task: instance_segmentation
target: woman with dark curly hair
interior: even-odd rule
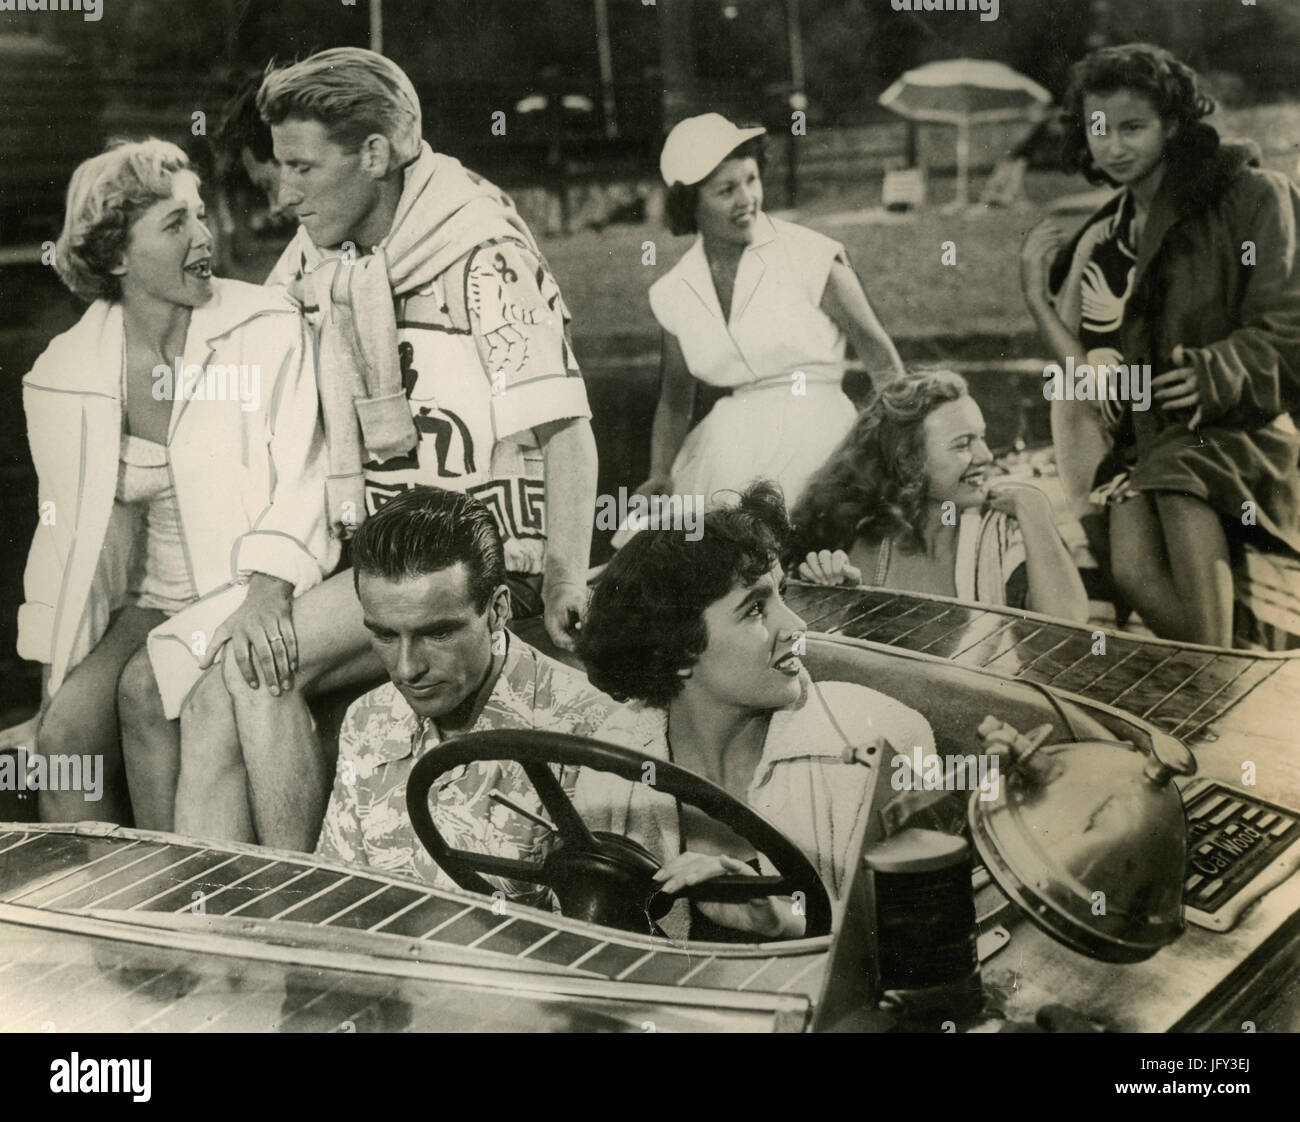
[[[800,576],[821,583],[868,584],[872,586],[951,596],[967,601],[1023,608],[1080,622],[1088,618],[1087,597],[1078,572],[1055,526],[1050,502],[1039,489],[1023,482],[989,481],[994,464],[986,442],[983,416],[959,374],[937,370],[913,371],[876,392],[839,448],[813,478],[792,513]]]
[[[662,330],[661,389],[652,429],[650,477],[637,491],[709,496],[716,490],[740,489],[756,478],[773,479],[791,501],[852,422],[855,407],[842,390],[847,342],[880,382],[903,370],[898,354],[874,313],[841,244],[815,231],[767,216],[763,211],[762,128],[741,129],[713,112],[682,121],[668,134],[659,165],[669,188],[666,207],[672,233],[697,235],[694,243],[677,264],[649,288],[649,301]],[[698,382],[732,389],[689,435]]]
[[[18,653],[42,665],[42,701],[34,719],[0,734],[0,746],[23,745],[49,758],[81,757],[102,763],[102,792],[41,790],[38,809],[43,820],[98,819],[171,829],[170,803],[179,770],[179,730],[173,717],[196,676],[194,657],[229,642],[229,657],[256,661],[265,682],[293,673],[296,656],[292,598],[319,582],[338,559],[325,522],[325,465],[310,337],[296,309],[270,289],[212,276],[213,245],[196,176],[184,152],[168,142],[119,143],[77,167],[68,189],[65,223],[54,254],[59,277],[89,306],[79,322],[52,342],[23,381],[23,400],[42,510],[25,571],[25,600],[18,612]],[[119,688],[149,700],[139,728],[119,713]]]
[[[1070,501],[1121,592],[1161,637],[1227,646],[1233,634],[1232,556],[1247,542],[1266,550],[1300,549],[1300,442],[1289,414],[1300,408],[1300,289],[1296,237],[1300,192],[1281,174],[1259,170],[1248,152],[1220,143],[1217,132],[1202,120],[1215,108],[1192,70],[1160,47],[1137,43],[1096,50],[1076,65],[1064,106],[1069,121],[1068,160],[1091,181],[1121,188],[1067,245],[1051,219],[1032,230],[1021,249],[1021,281],[1029,309],[1058,362],[1154,371],[1146,400],[1110,401],[1101,377],[1082,400],[1051,402],[1054,444]]]
[[[789,528],[779,490],[767,481],[750,487],[736,505],[707,512],[701,536],[678,530],[640,532],[611,562],[594,592],[579,648],[593,685],[620,700],[633,700],[598,736],[677,763],[707,778],[769,818],[814,860],[833,901],[844,891],[854,853],[852,842],[871,773],[846,759],[845,750],[883,740],[905,753],[934,751],[931,727],[920,714],[878,692],[845,682],[813,683],[798,657],[805,624],[782,600],[784,578],[779,559],[788,546]],[[635,838],[666,862],[657,877],[668,894],[723,874],[759,872],[761,866],[746,843],[704,815],[656,794],[652,787],[584,769],[577,788],[578,807],[589,825]],[[668,935],[683,934],[688,923],[692,939],[734,939],[736,930],[778,938],[802,935],[802,918],[780,899],[763,898],[744,905],[678,903],[662,924]]]

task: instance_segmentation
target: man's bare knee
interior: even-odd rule
[[[333,662],[312,666],[301,666],[294,676],[292,689],[273,694],[262,681],[255,688],[248,683],[235,659],[227,654],[219,664],[220,678],[224,685],[225,691],[237,714],[242,715],[251,712],[262,712],[276,705],[292,704],[294,700],[310,696],[314,691],[315,684],[322,674],[333,668]]]
[[[225,692],[236,713],[259,710],[276,701],[265,684],[261,682],[255,689],[247,682],[236,660],[227,652],[219,664],[220,680],[224,686]]]
[[[233,723],[232,702],[219,672],[214,669],[205,674],[187,698],[181,712],[182,762],[194,757],[196,745],[201,744],[205,753],[216,752],[225,756],[232,764],[240,759],[238,741],[219,747],[225,738],[211,736],[212,730]]]

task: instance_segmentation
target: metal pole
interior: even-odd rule
[[[594,0],[598,58],[602,96],[602,103],[605,135],[609,139],[615,139],[618,135],[610,34],[607,0]]]
[[[786,0],[787,27],[790,47],[792,92],[791,93],[791,108],[802,109],[806,107],[804,56],[801,33],[799,0]]]
[[[369,48],[378,53],[383,53],[383,27],[382,0],[369,0]]]
[[[806,111],[807,100],[804,88],[805,74],[800,22],[799,0],[785,0],[791,71],[791,91],[789,102],[789,109]],[[797,206],[798,159],[797,154],[798,138],[792,133],[790,138],[787,174],[788,206]]]
[[[964,207],[968,204],[968,174],[970,155],[970,124],[968,119],[964,117],[958,123],[956,154],[957,166],[956,199],[954,205]]]

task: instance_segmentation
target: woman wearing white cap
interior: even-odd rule
[[[877,383],[903,372],[900,357],[875,315],[840,243],[806,228],[763,214],[761,127],[741,129],[712,112],[682,121],[668,135],[661,157],[660,168],[668,187],[667,210],[670,228],[677,235],[698,232],[699,237],[679,262],[649,289],[650,305],[662,329],[661,390],[652,431],[650,476],[639,492],[711,496],[718,489],[739,490],[758,476],[778,481],[790,503],[850,428],[856,411],[841,387],[848,340]],[[688,436],[696,389],[694,379],[732,390]]]

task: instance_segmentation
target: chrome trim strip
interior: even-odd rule
[[[199,848],[169,865],[150,873],[131,882],[107,896],[100,898],[91,906],[97,908],[104,906],[105,902],[128,890],[139,886],[155,876],[160,876],[168,871],[195,859],[201,856],[206,850]]]
[[[513,918],[508,918],[503,923],[492,928],[468,944],[468,948],[477,948],[479,944],[503,930],[511,924],[517,921]]]
[[[631,973],[650,960],[655,956],[656,951],[650,951],[643,955],[614,977],[616,981],[621,981]]]
[[[39,835],[33,834],[19,836],[18,840],[6,845],[0,847],[0,854],[4,854],[29,842]]]
[[[372,900],[387,890],[388,886],[382,885],[377,889],[351,904],[319,921],[319,926],[331,926],[335,920],[351,911]]]
[[[35,893],[52,887],[67,877],[74,876],[83,872],[109,857],[122,852],[140,843],[133,841],[119,849],[112,850],[91,861],[53,876],[27,888],[20,895],[7,898],[7,902],[16,903]],[[33,837],[42,836],[34,833]]]
[[[382,928],[397,918],[421,904],[427,902],[428,896],[418,896],[417,898],[405,906],[364,930],[378,933]]]
[[[553,929],[540,939],[520,952],[517,957],[521,959],[528,957],[534,951],[556,937],[561,933],[557,930]]]
[[[568,965],[572,968],[577,968],[584,962],[606,947],[611,946],[610,941],[599,941],[575,960]]]
[[[689,978],[698,973],[717,960],[716,956],[710,955],[698,964],[690,969],[675,985],[684,985]]]
[[[324,895],[338,888],[349,880],[360,879],[353,877],[347,877],[328,884],[317,892],[266,918],[270,920],[278,920],[295,910],[306,905]]]

